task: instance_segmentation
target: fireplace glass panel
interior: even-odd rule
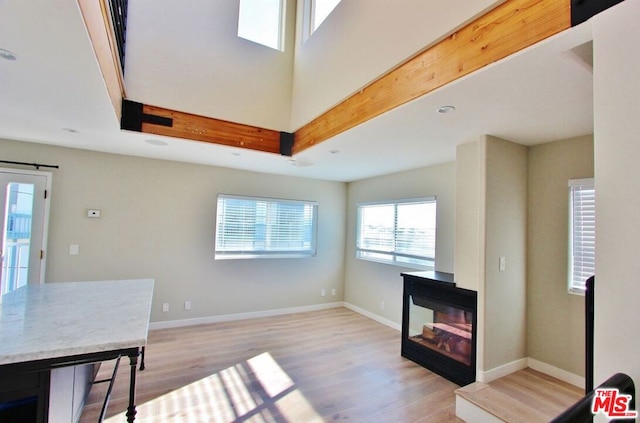
[[[472,354],[473,313],[454,306],[411,295],[411,299],[409,307],[409,324],[408,339],[413,342],[442,354],[467,366],[471,366]]]

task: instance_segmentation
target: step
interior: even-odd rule
[[[456,390],[456,413],[457,417],[467,422],[480,423],[526,423],[547,422],[558,415],[581,398],[585,394],[582,389],[534,370],[527,368],[486,384],[479,381]]]

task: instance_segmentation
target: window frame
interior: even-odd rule
[[[595,236],[596,232],[595,223],[595,191],[594,178],[569,179],[569,216],[568,245],[568,264],[567,287],[569,294],[584,295],[586,290],[586,280],[595,273]],[[581,220],[580,226],[585,227],[589,227],[592,233],[582,234],[581,238],[587,237],[592,239],[583,242],[579,249],[582,253],[576,251],[578,248],[575,241],[579,234],[576,234],[576,225],[578,201],[582,201],[581,214],[589,217]],[[588,202],[591,204],[584,204],[584,201],[576,198],[576,193],[580,193],[584,191],[591,191],[593,199]],[[578,266],[577,262],[587,264]],[[589,232],[586,230],[581,230],[581,232]],[[588,255],[592,255],[592,257],[584,257]],[[588,276],[584,275],[588,272]]]
[[[424,197],[381,201],[356,203],[356,241],[355,246],[356,258],[363,260],[404,267],[422,270],[435,270],[435,266],[437,242],[437,196],[428,196]],[[432,247],[434,256],[409,254],[400,252],[397,248],[398,240],[398,207],[404,205],[421,203],[432,203],[435,208],[433,215],[433,240]],[[393,239],[394,246],[392,251],[387,251],[361,247],[361,231],[362,209],[371,206],[379,207],[382,206],[394,206]],[[402,261],[402,259],[407,260],[421,260],[427,262],[426,264],[421,264],[409,261]],[[385,254],[389,258],[382,258]]]
[[[317,253],[318,202],[314,201],[298,200],[225,194],[221,193],[217,195],[214,245],[214,260],[242,259],[283,258],[300,258],[315,257]],[[276,224],[270,228],[268,223],[264,223],[264,231],[260,232],[254,225],[254,235],[258,233],[262,234],[266,237],[258,241],[265,243],[264,248],[243,248],[237,249],[223,248],[221,234],[224,232],[220,225],[221,209],[221,200],[234,200],[253,201],[256,208],[258,203],[266,203],[267,210],[270,204],[277,209],[284,205],[300,205],[304,207],[311,207],[311,213],[309,233],[310,239],[308,247],[304,247],[296,249],[286,249],[270,248],[269,244],[277,241],[277,238],[269,238],[269,233],[278,233],[277,229],[286,229]],[[281,217],[276,210],[273,216],[267,211],[264,219],[276,217],[276,221]],[[257,242],[255,235],[253,239],[245,238],[245,242]],[[304,234],[302,239],[297,241],[304,243]]]

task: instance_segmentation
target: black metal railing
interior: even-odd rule
[[[127,14],[128,0],[109,0],[109,3],[115,38],[117,46],[120,63],[123,74],[124,74],[125,64],[126,26],[127,28]]]
[[[617,388],[621,394],[627,395],[631,395],[631,400],[628,404],[628,410],[636,410],[635,405],[635,386],[632,378],[625,374],[621,373],[616,373],[594,390],[590,392],[568,409],[551,421],[551,423],[581,423],[592,422],[594,417],[593,408],[593,403],[596,393],[599,389],[610,388]],[[621,419],[614,420],[617,422],[629,421],[630,422],[635,422],[635,419]]]

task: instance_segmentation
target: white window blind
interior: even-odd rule
[[[382,203],[363,203],[358,205],[357,209],[358,213],[356,254],[358,258],[420,269],[434,269],[436,238],[436,201],[435,197],[424,198]]]
[[[577,179],[569,181],[570,193],[570,247],[569,256],[570,260],[569,273],[569,292],[583,294],[586,287],[586,280],[595,274],[595,192],[593,178],[587,179]]]
[[[313,202],[236,196],[220,194],[217,199],[217,211],[215,245],[215,259],[305,257],[316,256],[317,203]]]

